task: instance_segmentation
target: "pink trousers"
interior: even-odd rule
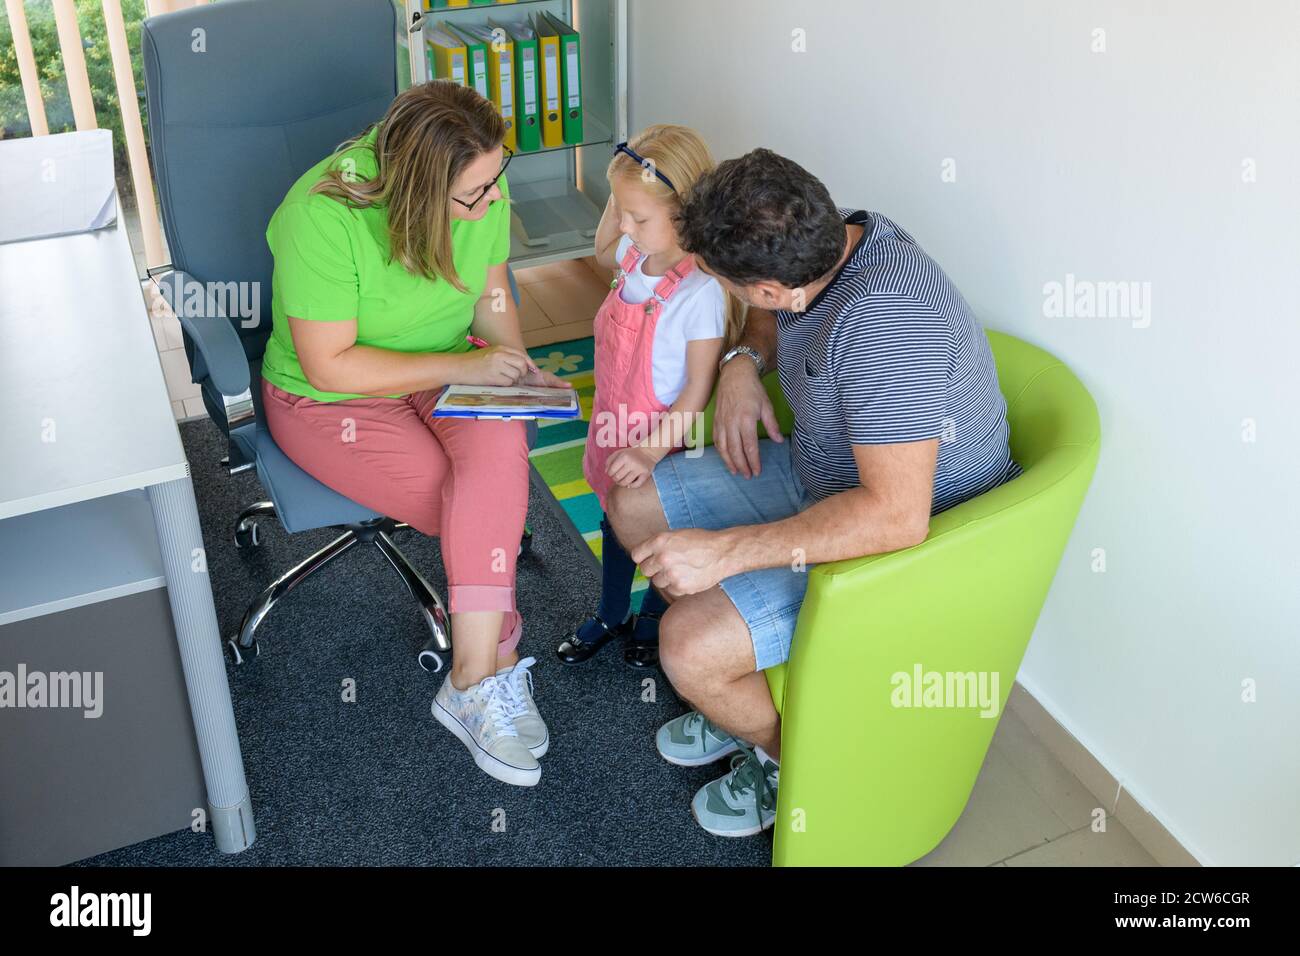
[[[504,655],[517,646],[523,625],[515,603],[516,558],[525,523],[528,503],[529,465],[525,422],[514,421],[431,418],[429,414],[441,390],[425,390],[397,399],[379,397],[326,402],[290,393],[262,379],[266,422],[279,448],[302,469],[327,486],[366,507],[439,539],[448,581],[449,612],[505,611],[498,653]]]

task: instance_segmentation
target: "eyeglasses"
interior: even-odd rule
[[[492,188],[496,186],[509,164],[513,156],[513,152],[507,147],[503,147],[505,154],[505,159],[497,175],[471,202],[467,202],[456,197],[450,197],[455,201],[468,209],[475,207]]]
[[[622,152],[628,155],[644,168],[649,169],[663,182],[676,193],[676,190],[671,180],[659,171],[653,162],[640,156],[627,145],[627,141],[623,141],[615,146],[615,154]]]

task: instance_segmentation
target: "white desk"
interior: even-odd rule
[[[189,469],[173,414],[120,207],[116,224],[96,231],[0,244],[0,626],[0,652],[4,652],[6,634],[69,614],[68,622],[107,621],[118,613],[147,614],[147,598],[157,601],[165,588],[206,789],[208,826],[222,852],[239,852],[255,840],[253,816],[240,753]],[[0,180],[22,181],[35,151],[0,141]],[[108,136],[106,130],[48,136],[40,155],[59,157],[61,150],[84,154],[84,136]],[[20,712],[0,708],[0,727],[16,718]],[[104,687],[105,708],[113,706],[112,686]],[[11,670],[6,654],[0,653],[0,670]],[[93,650],[87,643],[86,658],[104,659]]]

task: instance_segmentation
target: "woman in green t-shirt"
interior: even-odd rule
[[[567,382],[532,365],[525,351],[507,273],[510,219],[503,120],[493,105],[468,87],[434,80],[400,93],[380,121],[311,168],[293,185],[270,221],[266,236],[273,255],[273,330],[264,352],[262,388],[268,426],[278,446],[309,475],[366,507],[439,538],[446,571],[454,656],[452,669],[433,703],[434,715],[466,744],[479,766],[497,779],[521,785],[536,784],[549,735],[530,694],[532,658],[517,660],[522,621],[515,607],[515,561],[528,506],[528,456],[524,422],[433,418],[429,414],[443,386],[453,384],[568,386]],[[475,350],[466,339],[471,333],[491,344]]]

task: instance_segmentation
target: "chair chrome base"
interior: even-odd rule
[[[410,526],[386,517],[362,523],[333,526],[344,532],[339,537],[283,574],[264,590],[245,612],[238,634],[226,640],[227,648],[235,665],[243,664],[259,655],[260,648],[255,636],[256,629],[276,603],[310,575],[358,543],[373,544],[388,559],[420,606],[425,623],[432,635],[417,657],[422,668],[435,672],[441,670],[451,649],[449,616],[436,591],[413,566],[392,540],[392,533]],[[243,510],[237,522],[235,536],[237,546],[243,549],[258,547],[257,518],[275,514],[274,503],[263,500]]]

